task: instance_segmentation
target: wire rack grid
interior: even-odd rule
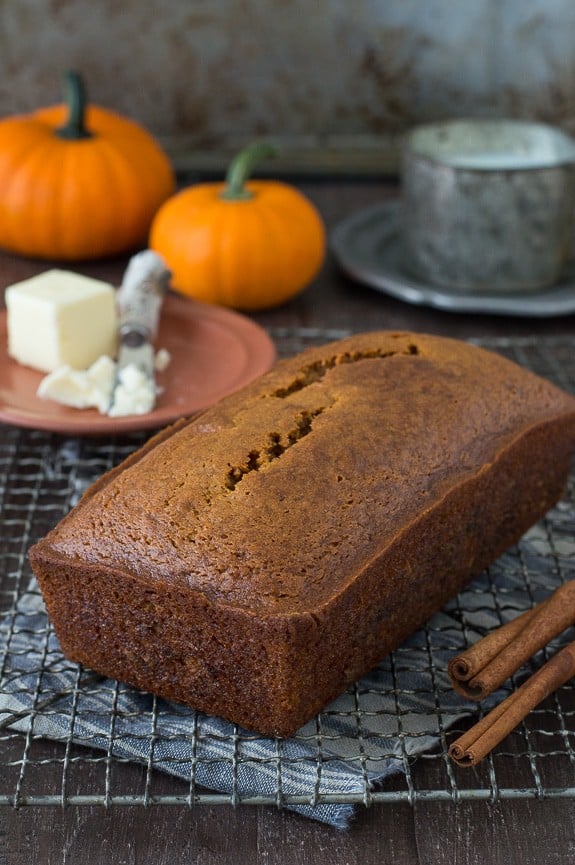
[[[468,706],[453,695],[446,674],[447,658],[490,628],[542,599],[560,583],[575,577],[575,481],[573,477],[562,501],[518,544],[369,675],[356,684],[290,740],[268,740],[128,688],[64,660],[60,653],[27,562],[27,549],[64,515],[91,482],[124,458],[145,440],[144,433],[122,437],[78,438],[0,426],[0,498],[3,518],[0,527],[0,805],[125,805],[270,804],[293,807],[341,804],[479,799],[575,797],[575,686],[570,682],[543,703],[475,770],[459,770],[447,757],[448,742],[476,720],[482,709]],[[575,392],[575,360],[572,340],[565,338],[538,340],[528,338],[483,341],[483,343]],[[348,334],[343,330],[276,329],[271,332],[282,356]],[[497,701],[521,682],[556,646],[552,645],[496,695]]]

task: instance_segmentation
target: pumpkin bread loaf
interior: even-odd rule
[[[69,514],[29,554],[64,653],[104,674],[227,719],[264,734],[289,735],[382,658],[520,536],[557,501],[562,492],[575,442],[575,398],[497,354],[457,341],[433,336],[383,332],[360,335],[297,355],[196,418],[175,423],[94,484]]]

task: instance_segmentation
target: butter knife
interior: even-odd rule
[[[108,412],[109,416],[122,416],[130,414],[143,414],[153,410],[156,400],[155,361],[154,340],[156,336],[164,297],[168,287],[171,274],[161,257],[151,250],[146,250],[133,257],[130,261],[117,294],[119,320],[118,337],[118,354],[115,380]]]

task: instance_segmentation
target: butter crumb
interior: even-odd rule
[[[154,365],[156,372],[164,372],[168,367],[171,362],[171,356],[168,350],[163,347],[156,352]]]

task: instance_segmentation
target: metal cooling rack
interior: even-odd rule
[[[572,480],[563,503],[530,533],[529,544],[506,553],[503,571],[493,568],[423,628],[413,646],[402,647],[385,660],[385,690],[377,677],[367,677],[304,729],[298,738],[308,751],[292,753],[278,742],[274,753],[257,758],[257,738],[236,730],[225,744],[233,782],[225,794],[202,787],[202,744],[208,735],[195,714],[184,737],[188,756],[188,778],[168,776],[159,755],[158,733],[163,717],[162,701],[151,699],[145,710],[148,733],[142,744],[143,757],[138,764],[117,749],[122,724],[131,713],[123,707],[123,688],[77,667],[68,693],[69,731],[81,729],[83,700],[106,690],[108,735],[96,744],[85,731],[80,737],[55,733],[50,741],[36,723],[54,714],[54,695],[42,685],[55,660],[46,649],[34,677],[32,708],[24,732],[17,730],[26,713],[0,713],[0,804],[35,805],[265,804],[290,805],[479,799],[575,797],[575,687],[571,682],[543,703],[476,770],[460,770],[447,760],[447,743],[478,718],[479,708],[464,718],[450,705],[450,690],[445,675],[446,657],[480,631],[486,615],[495,624],[522,603],[534,603],[562,581],[575,577],[575,484]],[[0,678],[11,674],[5,646],[16,640],[17,604],[29,587],[31,575],[26,556],[27,548],[63,516],[90,482],[123,459],[146,439],[144,433],[121,438],[80,439],[0,426]],[[481,342],[575,392],[575,343],[568,338],[538,339],[495,339]],[[348,335],[345,330],[277,329],[271,331],[281,355],[287,356],[306,347]],[[350,793],[329,787],[329,770],[340,734],[355,742],[343,760],[354,766],[360,783]],[[237,779],[260,759],[272,781],[263,789],[242,793]],[[312,770],[310,788],[288,793],[285,778],[298,761]],[[372,784],[370,771],[386,762],[401,769],[381,784]],[[386,738],[370,733],[373,719],[380,719],[392,734]],[[40,632],[29,636],[50,638],[50,626],[45,622]],[[419,703],[424,679],[429,690],[424,708]],[[433,743],[415,758],[418,743]]]

